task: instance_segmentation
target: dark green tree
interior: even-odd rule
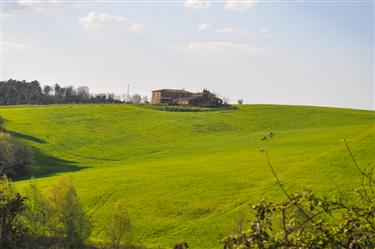
[[[5,249],[14,249],[27,248],[26,243],[28,236],[25,230],[21,225],[17,218],[20,213],[24,210],[24,199],[15,190],[12,186],[11,182],[8,178],[4,177],[0,177],[0,248]]]

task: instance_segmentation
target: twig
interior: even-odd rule
[[[272,173],[275,178],[277,183],[281,189],[284,194],[286,195],[289,200],[291,200],[291,197],[282,184],[273,167],[270,161],[269,155],[268,152],[268,148],[265,147],[264,150],[265,155],[267,164],[269,167]],[[305,212],[305,210],[296,203],[293,203],[297,208],[306,218],[312,222],[313,222],[312,218]],[[273,134],[272,132],[271,134]]]
[[[367,178],[369,178],[366,173],[367,172],[365,172],[359,167],[353,154],[352,153],[350,148],[346,140],[347,139],[343,139],[343,141],[349,154],[350,158],[353,163],[353,164],[361,174]]]
[[[375,194],[372,183],[373,183],[373,179],[372,181],[373,177],[373,174],[375,167],[372,167],[369,174],[369,185],[373,195],[374,194]]]

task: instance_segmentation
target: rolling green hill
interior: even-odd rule
[[[151,247],[170,246],[179,240],[187,240],[192,248],[200,249],[221,248],[221,239],[227,234],[235,230],[238,217],[249,212],[249,205],[263,198],[279,199],[283,197],[264,161],[261,138],[270,132],[274,132],[277,137],[269,144],[271,159],[277,172],[289,191],[308,187],[324,195],[342,194],[361,183],[359,175],[351,164],[341,139],[347,139],[359,164],[363,167],[374,161],[375,112],[358,110],[312,107],[264,105],[243,105],[234,110],[224,110],[208,112],[168,112],[127,105],[58,105],[54,106],[23,106],[1,107],[0,114],[5,120],[5,128],[33,147],[35,156],[34,175],[40,178],[41,186],[47,186],[63,173],[69,172],[74,176],[75,184],[84,203],[93,216],[95,228],[92,241],[100,241],[103,237],[102,228],[111,207],[119,197],[125,198],[131,211],[135,235]],[[20,180],[16,184],[21,189],[28,182]]]

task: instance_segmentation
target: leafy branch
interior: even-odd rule
[[[375,198],[373,186],[374,182],[373,174],[375,168],[367,166],[363,170],[357,162],[346,140],[343,141],[352,163],[362,176],[361,183],[361,189],[356,191],[359,195],[359,200],[349,204],[338,198],[335,200],[317,196],[310,191],[302,191],[292,194],[288,193],[277,174],[271,162],[268,149],[269,142],[276,136],[273,132],[261,138],[264,143],[262,151],[264,153],[266,163],[273,175],[277,184],[280,188],[286,197],[286,200],[278,203],[263,200],[258,204],[251,206],[255,219],[251,222],[249,230],[233,236],[228,236],[224,241],[224,248],[228,249],[241,248],[245,249],[256,248],[375,248],[375,207],[374,202]]]

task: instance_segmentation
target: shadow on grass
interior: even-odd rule
[[[31,178],[29,177],[34,177],[38,178],[50,176],[60,173],[76,172],[90,167],[79,165],[78,166],[77,162],[61,159],[47,154],[42,151],[38,148],[32,147],[33,161],[32,165],[31,172],[24,176],[15,178],[14,180],[23,180]]]
[[[27,140],[41,144],[46,144],[47,142],[43,140],[33,136],[20,133],[14,131],[6,130],[5,131],[5,132],[12,136],[26,140]]]
[[[61,159],[45,153],[41,150],[35,147],[30,146],[32,153],[32,166],[28,173],[22,176],[14,177],[14,180],[21,180],[28,179],[31,177],[45,177],[53,175],[60,173],[71,172],[76,172],[83,169],[88,168],[87,166],[82,166],[77,164],[77,162]],[[3,128],[2,131],[14,137],[34,142],[41,144],[46,144],[46,141],[33,136],[13,131],[8,130]]]

